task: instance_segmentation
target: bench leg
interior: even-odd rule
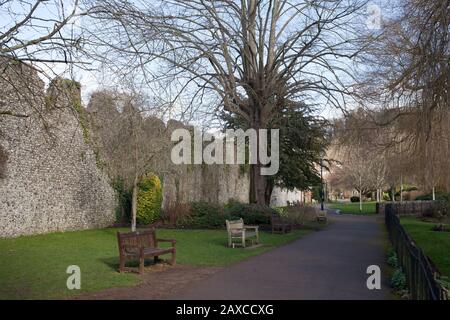
[[[144,273],[144,261],[145,263],[144,255],[142,254],[140,255],[139,264],[139,273],[142,274]]]
[[[243,238],[242,236],[242,245],[244,249],[246,245],[245,241],[246,241],[244,236]]]
[[[172,253],[172,257],[170,263],[173,267],[176,263],[176,251],[173,251]]]
[[[119,272],[122,273],[126,270],[124,270],[125,268],[125,259],[121,257],[120,260],[119,268]]]
[[[159,260],[159,256],[155,256],[154,259],[154,263],[157,263]]]

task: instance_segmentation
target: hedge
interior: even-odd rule
[[[221,228],[225,227],[225,220],[235,220],[241,218],[243,219],[245,224],[256,225],[270,224],[270,214],[278,214],[275,210],[263,205],[247,204],[232,201],[224,206],[217,204],[202,202],[193,202],[189,204],[188,214],[180,215],[177,219],[173,219],[176,221],[175,226],[183,228]]]

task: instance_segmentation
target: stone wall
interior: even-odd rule
[[[199,201],[215,203],[226,203],[232,199],[245,203],[249,203],[249,196],[250,180],[248,174],[243,171],[238,165],[180,165],[178,169],[179,173],[165,175],[163,179],[163,208],[169,208],[177,204]]]
[[[138,136],[139,146],[138,152],[139,156],[138,164],[141,175],[144,170],[157,174],[161,178],[163,191],[163,209],[169,209],[185,203],[202,201],[216,203],[225,203],[232,199],[248,203],[250,182],[244,166],[237,165],[175,164],[171,158],[172,149],[179,141],[171,141],[172,133],[177,129],[185,129],[193,134],[198,128],[173,119],[166,122],[147,113],[145,117],[138,118],[146,112],[139,111],[134,114],[131,106],[124,107],[124,96],[105,90],[100,90],[92,94],[86,109],[94,135],[93,139],[102,159],[106,164],[110,176],[114,178],[122,177],[125,189],[131,189],[135,171],[135,160],[133,150],[136,140],[127,138],[133,135],[133,130],[125,124],[134,123],[134,129]],[[142,163],[142,159],[147,159],[146,163]],[[203,142],[205,147],[210,142]]]
[[[222,165],[216,164],[208,165],[204,164],[178,165],[173,164],[170,159],[170,147],[165,154],[160,156],[160,161],[164,161],[168,164],[165,168],[166,174],[163,174],[163,208],[169,208],[177,204],[200,201],[223,204],[232,199],[245,203],[249,203],[250,178],[243,166],[237,165]],[[190,130],[194,130],[192,126],[187,126],[178,121],[170,120],[167,125],[168,140],[170,140],[170,136],[174,129],[183,128]],[[226,149],[223,150],[225,155]]]
[[[30,66],[5,59],[0,59],[0,109],[3,113],[0,118],[0,237],[10,237],[59,231],[76,230],[109,226],[115,222],[116,197],[105,169],[99,168],[104,164],[103,159],[91,146],[95,139],[93,129],[90,125],[90,111],[81,106],[80,87],[77,83],[63,79],[55,79],[46,91],[44,84]],[[163,208],[169,208],[178,204],[199,201],[218,203],[225,203],[232,199],[244,202],[249,202],[250,178],[244,167],[239,165],[175,165],[170,160],[170,135],[173,129],[178,127],[193,128],[172,120],[167,123],[168,136],[164,136],[164,142],[168,144],[168,148],[158,156],[156,167],[164,169],[154,171],[163,177]]]
[[[58,231],[76,230],[109,226],[114,222],[116,201],[114,192],[109,183],[107,175],[97,166],[95,154],[86,142],[88,133],[79,121],[82,117],[79,88],[76,83],[59,79],[53,82],[49,89],[45,92],[43,83],[29,66],[10,63],[8,60],[0,60],[2,73],[0,79],[0,109],[12,111],[22,116],[0,116],[0,146],[7,155],[3,174],[0,178],[0,237],[9,237]]]
[[[0,90],[0,111],[8,110],[15,115],[0,115],[0,237],[10,237],[59,231],[76,230],[103,227],[113,224],[115,219],[116,197],[108,176],[101,168],[98,153],[94,152],[90,144],[93,138],[87,111],[81,106],[80,88],[77,83],[62,79],[55,79],[46,91],[35,71],[25,64],[18,64],[6,59],[1,59]],[[157,166],[165,169],[164,173],[156,172],[163,176],[163,207],[168,208],[177,204],[198,201],[225,203],[232,199],[248,203],[250,182],[248,174],[238,165],[175,165],[171,163],[169,152],[158,155],[158,161],[164,163]],[[178,127],[191,128],[176,121],[169,121],[168,126],[172,129]]]

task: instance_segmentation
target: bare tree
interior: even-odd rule
[[[58,70],[61,72],[69,70],[74,66],[83,66],[87,63],[82,61],[80,55],[83,50],[83,38],[81,28],[77,23],[82,16],[87,14],[78,0],[65,1],[61,0],[37,0],[33,1],[21,0],[2,0],[0,4],[0,79],[7,87],[8,95],[27,104],[28,110],[20,110],[14,105],[9,104],[6,98],[0,101],[0,117],[6,117],[27,118],[35,114],[45,127],[49,124],[45,121],[44,110],[39,107],[44,105],[36,100],[37,92],[42,90],[43,85],[37,74],[50,80],[57,75],[56,66],[64,66]]]
[[[107,162],[107,168],[111,177],[122,177],[126,187],[132,190],[132,231],[136,230],[136,223],[138,184],[142,177],[150,171],[157,173],[164,173],[164,160],[170,146],[170,142],[166,127],[162,121],[149,115],[149,102],[143,97],[138,94],[121,94],[104,91],[94,93],[88,106],[92,124],[96,137],[94,138],[103,160]]]
[[[60,0],[49,1],[43,0],[30,1],[22,0],[6,0],[0,2],[0,11],[2,15],[2,20],[0,38],[0,55],[4,56],[8,56],[20,61],[43,62],[56,62],[69,63],[73,62],[72,57],[73,49],[79,48],[81,38],[76,36],[73,29],[73,23],[74,19],[84,14],[80,12],[79,1],[77,0],[67,2]]]
[[[370,191],[375,190],[374,181],[372,177],[374,173],[371,161],[371,154],[367,152],[367,148],[360,144],[361,145],[355,145],[345,148],[342,165],[338,167],[339,175],[341,179],[340,183],[350,189],[354,189],[358,192],[359,196],[360,211],[362,211],[362,207],[363,195],[367,194]]]
[[[382,117],[382,113],[375,115],[361,108],[348,112],[347,116],[334,121],[332,158],[338,160],[339,164],[332,167],[330,178],[335,185],[356,189],[360,195],[372,191],[376,191],[377,201],[381,201],[382,195],[382,190],[388,182],[397,183],[397,173],[402,172],[406,175],[407,172],[402,165],[405,164],[398,149],[399,145],[391,134],[391,127],[387,127],[377,126],[373,121],[373,116]],[[396,158],[390,158],[391,155]],[[391,165],[395,162],[395,166]]]
[[[386,164],[386,160],[383,154],[372,154],[369,159],[368,164],[369,169],[366,177],[369,181],[369,185],[376,191],[376,201],[381,203],[382,199],[382,191],[386,184],[386,177],[387,171]]]
[[[188,99],[185,110],[200,105],[207,105],[206,110],[211,113],[221,110],[243,117],[253,129],[264,128],[276,112],[284,107],[287,100],[300,101],[321,96],[324,104],[343,108],[345,97],[351,93],[352,75],[347,65],[359,51],[355,41],[357,37],[355,23],[366,1],[338,1],[240,0],[190,1],[174,0],[145,2],[141,1],[110,0],[99,2],[91,9],[99,27],[96,31],[97,50],[105,49],[110,60],[125,62],[131,72],[135,71],[141,75],[137,79],[148,83],[157,79],[163,90],[175,90],[169,105],[182,105]],[[260,159],[251,169],[251,201],[264,204],[265,180],[260,175]]]
[[[365,58],[365,78],[361,83],[364,93],[364,104],[372,108],[377,105],[376,114],[380,114],[380,109],[384,110],[384,117],[373,117],[373,124],[389,131],[390,139],[384,142],[390,145],[392,154],[399,151],[395,145],[401,144],[403,158],[415,172],[410,174],[423,188],[431,190],[436,186],[450,190],[450,181],[446,173],[450,168],[448,158],[450,136],[449,135],[450,125],[448,109],[450,99],[449,44],[449,6],[447,0],[428,1],[424,0],[399,0],[397,9],[392,17],[386,17],[382,30],[375,39],[371,36]]]

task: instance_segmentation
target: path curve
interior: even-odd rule
[[[385,258],[384,247],[385,235],[381,226],[382,218],[378,216],[332,215],[330,217],[332,223],[324,230],[310,234],[282,247],[233,265],[218,272],[206,279],[194,283],[189,287],[179,292],[174,296],[166,297],[170,299],[248,299],[252,300],[269,299],[390,299],[391,297],[387,280],[383,276],[380,290],[369,290],[366,285],[367,275],[366,270],[369,265],[378,265],[383,271],[385,267]]]

